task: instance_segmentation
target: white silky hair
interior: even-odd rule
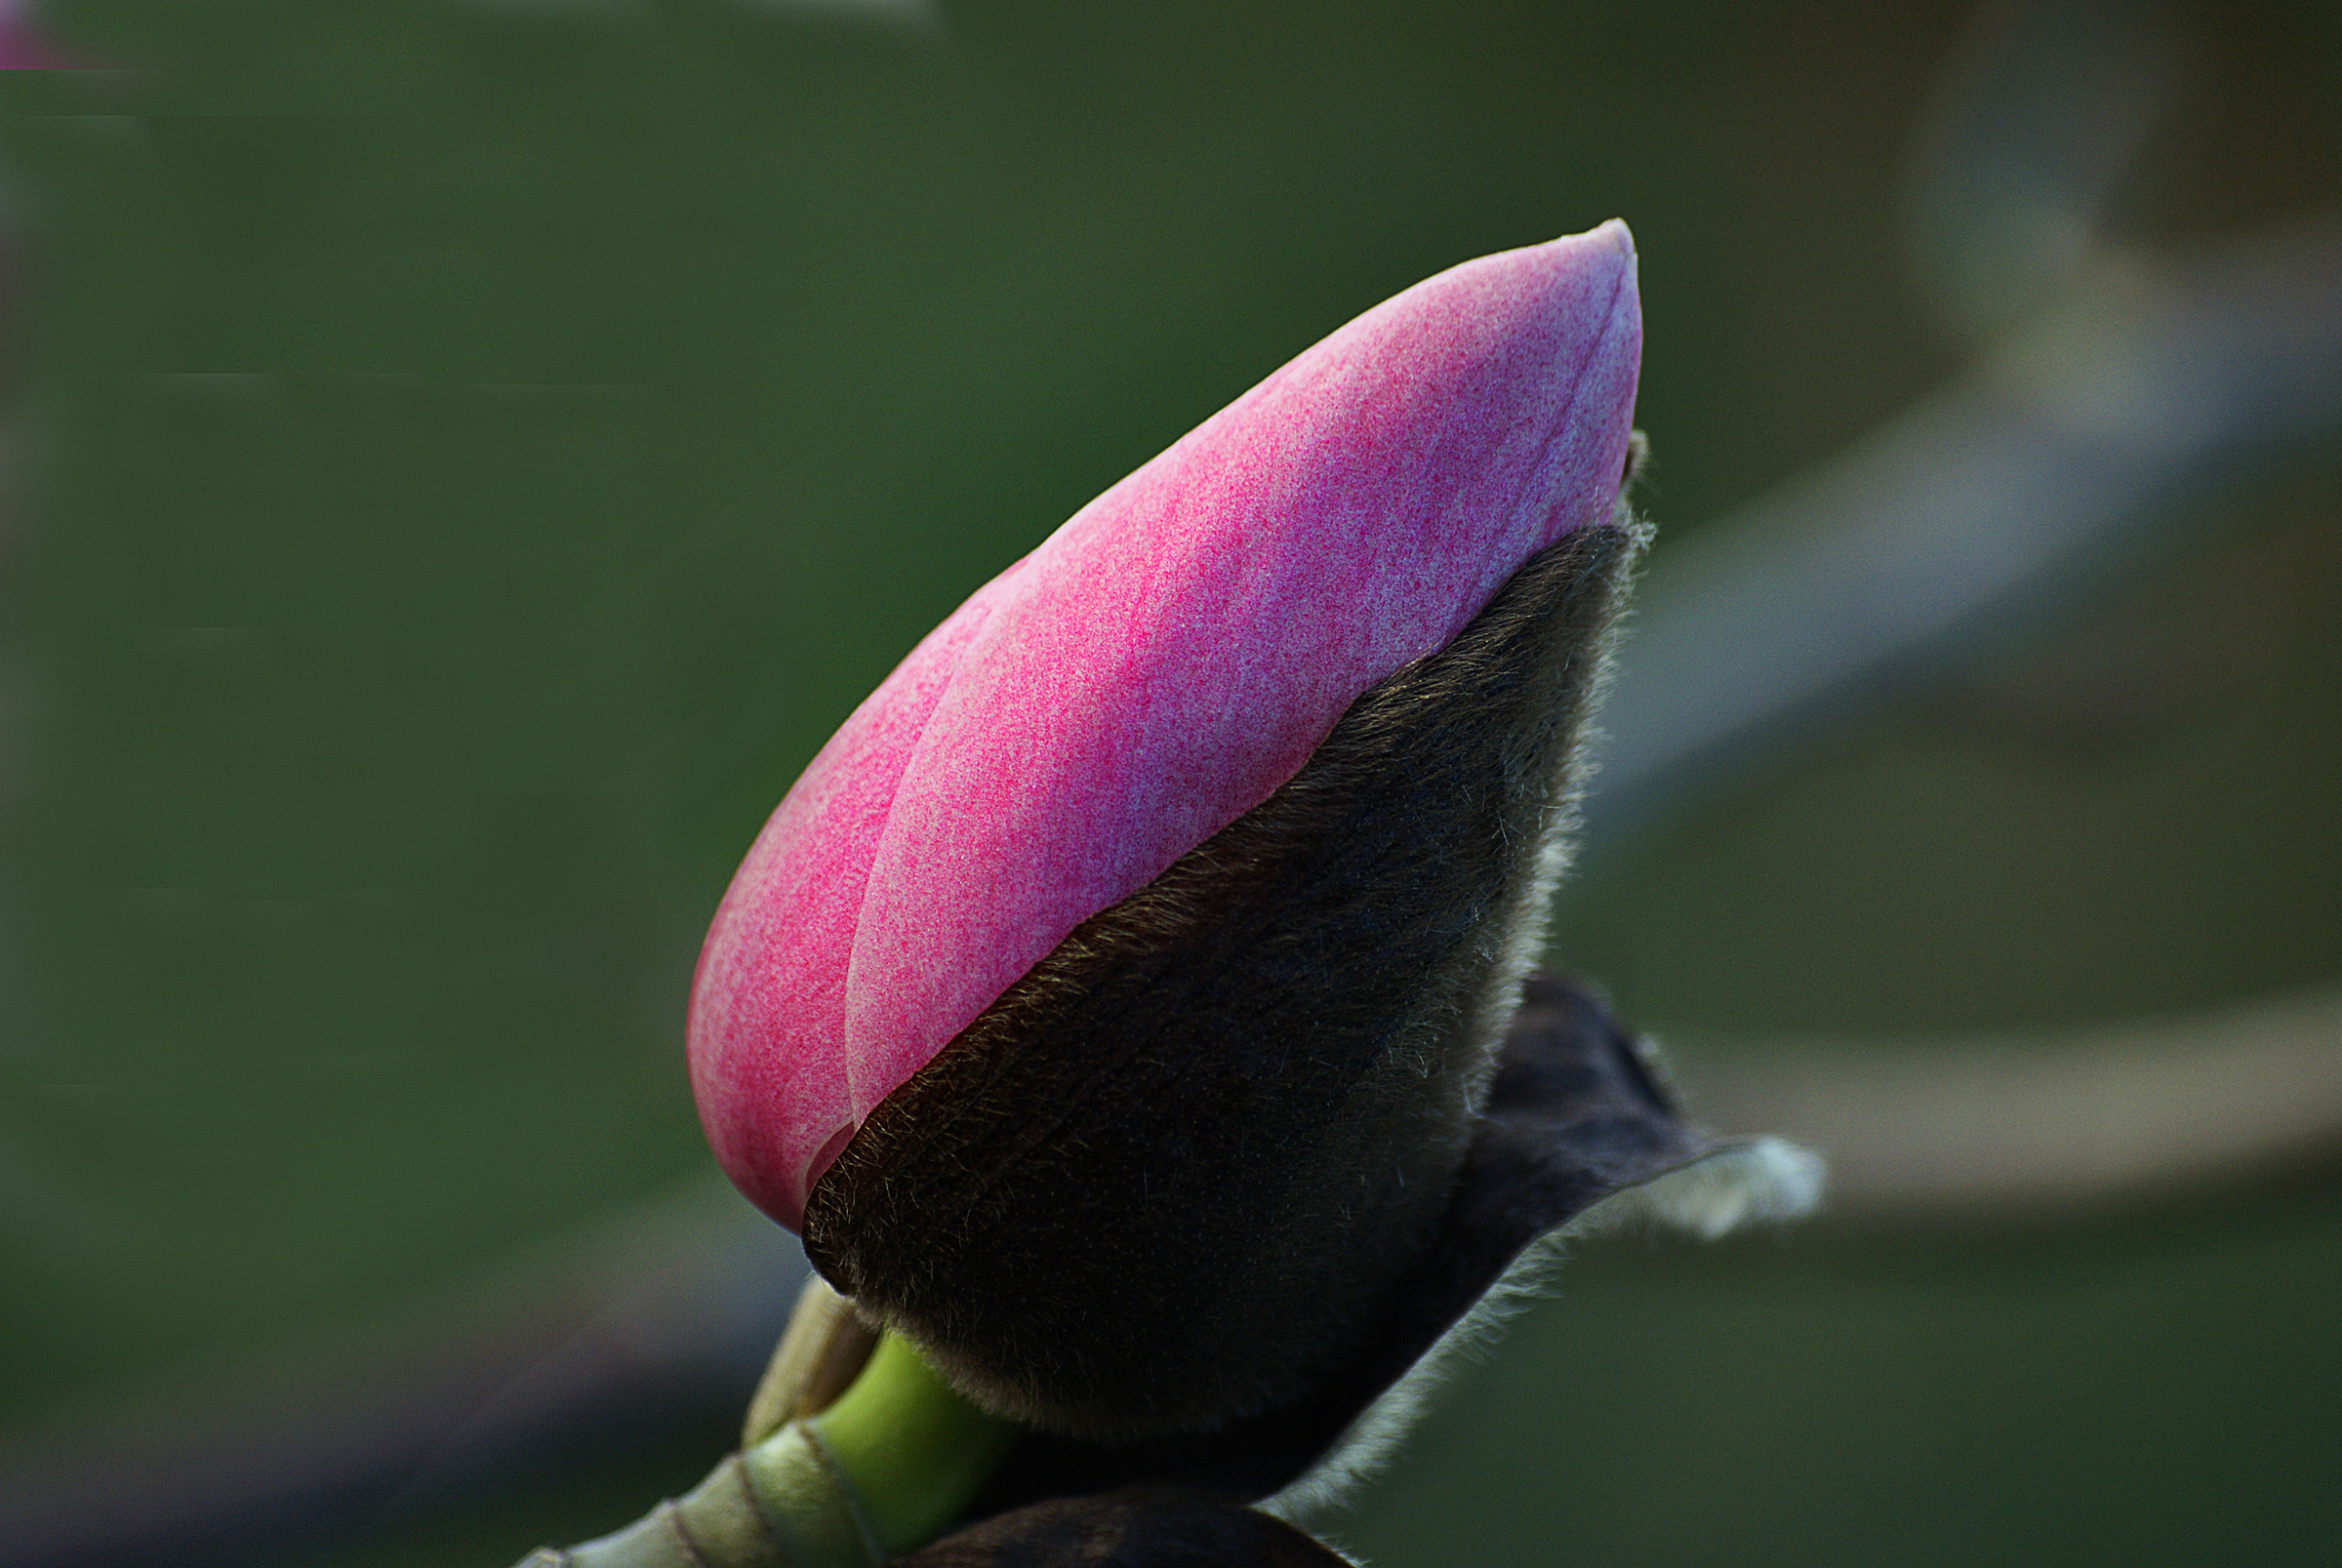
[[[1474,1092],[1483,1096],[1500,1061],[1506,1036],[1519,1009],[1524,984],[1547,948],[1555,897],[1573,864],[1584,800],[1604,737],[1597,718],[1616,672],[1614,654],[1625,617],[1628,588],[1657,533],[1653,525],[1635,516],[1623,490],[1614,503],[1610,523],[1624,533],[1628,554],[1614,587],[1619,597],[1608,623],[1600,628],[1587,651],[1593,663],[1578,693],[1578,727],[1561,760],[1555,795],[1531,859],[1529,872],[1506,915],[1495,923],[1496,941],[1490,966],[1474,992],[1469,1048],[1487,1068]],[[1636,463],[1640,461],[1640,432],[1634,432]]]
[[[1801,1218],[1819,1206],[1827,1173],[1820,1155],[1768,1136],[1723,1145],[1643,1182],[1608,1195],[1523,1250],[1499,1279],[1402,1377],[1354,1419],[1312,1469],[1256,1508],[1303,1529],[1345,1508],[1360,1487],[1389,1465],[1437,1390],[1460,1361],[1483,1357],[1510,1319],[1542,1292],[1571,1241],[1635,1229],[1671,1228],[1713,1241],[1747,1224]],[[1480,1046],[1492,1065],[1515,1010],[1498,1003],[1516,998],[1545,945],[1553,896],[1570,864],[1581,803],[1601,740],[1595,717],[1614,675],[1615,623],[1595,649],[1595,666],[1581,698],[1583,721],[1564,761],[1559,795],[1537,847],[1531,876],[1503,930],[1500,949],[1478,993]],[[1656,531],[1635,515],[1622,492],[1611,520],[1626,530],[1636,565]],[[1653,1076],[1665,1077],[1654,1048],[1647,1040],[1636,1042]],[[1636,432],[1635,465],[1641,461],[1640,432]]]
[[[1801,1218],[1819,1206],[1827,1175],[1821,1156],[1784,1140],[1766,1137],[1726,1145],[1600,1200],[1522,1252],[1493,1287],[1405,1375],[1357,1417],[1312,1468],[1257,1508],[1301,1528],[1345,1508],[1360,1487],[1389,1465],[1436,1390],[1462,1360],[1482,1358],[1508,1321],[1541,1293],[1571,1241],[1633,1229],[1672,1228],[1713,1241],[1748,1224]]]

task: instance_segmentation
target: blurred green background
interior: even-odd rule
[[[812,5],[536,0],[412,6],[60,0],[40,15],[77,58],[134,68],[3,82],[11,496],[0,563],[0,1426],[20,1426],[359,1321],[708,1167],[682,1072],[682,1003],[699,937],[740,853],[817,745],[927,626],[1105,486],[1348,316],[1453,261],[1625,216],[1639,241],[1659,550],[1820,461],[1954,374],[1968,356],[1915,289],[1903,216],[1915,127],[1975,18],[1968,4]],[[1376,1563],[2317,1563],[2342,1532],[2342,1190],[2331,1169],[2069,1222],[1897,1227],[1829,1223],[1719,1245],[1588,1246],[1336,1537]],[[1555,950],[1660,1033],[1910,1032],[2098,1022],[2247,997],[2342,976],[2342,463],[2330,448],[2222,488],[2097,591],[1934,681],[1721,781],[1594,863],[1564,899]],[[2122,204],[2132,233],[2177,246],[2342,203],[2342,15],[2332,6],[2183,9],[2185,90]],[[725,1439],[716,1419],[638,1434],[622,1452],[270,1559],[293,1566],[490,1563],[613,1526],[704,1470]]]

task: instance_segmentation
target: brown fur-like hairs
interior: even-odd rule
[[[1085,922],[877,1108],[811,1193],[803,1235],[816,1266],[866,1312],[909,1336],[977,1402],[1049,1431],[1108,1442],[1214,1430],[1297,1400],[1349,1362],[1433,1246],[1563,859],[1584,733],[1624,583],[1646,534],[1621,519],[1566,538],[1527,562],[1449,646],[1400,669],[1358,698],[1294,779],[1129,898]]]

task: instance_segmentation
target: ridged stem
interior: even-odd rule
[[[1013,1424],[984,1413],[949,1387],[908,1341],[887,1333],[845,1393],[821,1413],[794,1421],[717,1466],[699,1486],[614,1534],[568,1548],[540,1548],[520,1568],[868,1568],[927,1544],[959,1517],[1005,1457],[1019,1430]]]

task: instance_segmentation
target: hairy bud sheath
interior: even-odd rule
[[[818,1266],[864,1307],[914,1336],[975,1398],[1052,1429],[1112,1438],[1213,1428],[1293,1399],[1355,1348],[1384,1297],[1432,1245],[1556,867],[1580,718],[1631,542],[1612,517],[1625,461],[1640,330],[1623,224],[1464,265],[1397,297],[1312,349],[1087,508],[932,634],[814,762],[743,864],[702,954],[691,1025],[695,1084],[712,1144],[743,1189],[805,1234]]]
[[[1293,781],[1130,898],[1087,921],[877,1110],[814,1189],[805,1231],[809,1254],[842,1289],[918,1339],[982,1401],[1048,1428],[1109,1438],[1214,1427],[1289,1401],[1349,1357],[1433,1240],[1531,956],[1555,877],[1581,708],[1631,542],[1609,526],[1551,545],[1450,647],[1401,670],[1360,699]]]

